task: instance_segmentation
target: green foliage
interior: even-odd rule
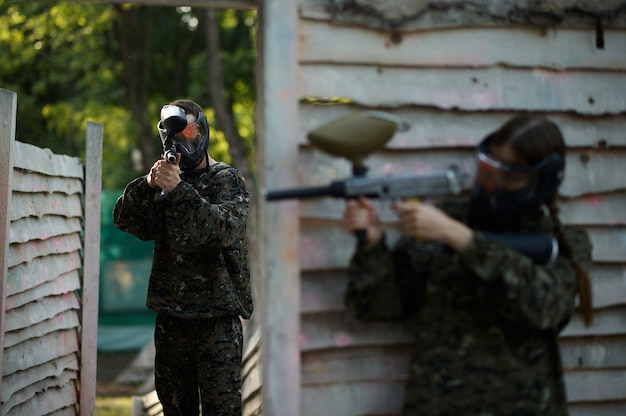
[[[80,2],[0,0],[0,53],[4,58],[0,63],[0,87],[18,93],[17,140],[48,148],[54,152],[84,157],[87,120],[104,124],[103,157],[103,189],[119,189],[131,179],[145,173],[135,162],[142,136],[151,135],[148,139],[158,142],[156,124],[161,106],[174,99],[183,97],[193,99],[205,107],[212,129],[210,152],[217,158],[229,162],[228,144],[215,121],[208,101],[205,38],[202,25],[204,10],[185,7],[157,7]],[[254,130],[253,120],[255,40],[257,23],[255,11],[224,10],[219,12],[225,89],[236,118],[240,134],[252,149]],[[151,132],[140,132],[138,120],[148,120]]]

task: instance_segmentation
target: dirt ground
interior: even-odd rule
[[[129,352],[116,352],[98,353],[97,360],[97,378],[96,395],[99,397],[113,397],[130,396],[136,393],[138,386],[134,385],[126,385],[119,382],[118,377],[131,363],[138,353],[136,350]]]

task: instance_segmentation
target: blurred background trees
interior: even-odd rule
[[[120,189],[131,179],[146,172],[162,151],[156,128],[161,106],[176,98],[190,98],[204,107],[212,129],[210,153],[217,159],[233,164],[250,180],[254,181],[254,70],[257,20],[255,10],[217,10],[80,2],[0,0],[0,87],[18,93],[17,139],[62,154],[84,157],[86,121],[94,121],[104,123],[103,164],[103,189]]]

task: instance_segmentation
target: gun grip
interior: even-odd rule
[[[366,242],[367,240],[367,230],[365,229],[358,229],[354,231],[355,236],[360,244],[362,244]]]

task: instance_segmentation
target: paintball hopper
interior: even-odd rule
[[[173,105],[166,105],[162,107],[160,114],[161,121],[159,127],[167,131],[167,134],[171,137],[181,131],[186,127],[187,123],[186,115],[183,109],[177,106]]]
[[[362,167],[364,159],[371,153],[384,147],[397,130],[403,131],[408,129],[408,125],[395,115],[380,111],[364,111],[337,119],[310,132],[307,137],[312,144],[321,150],[329,154],[346,158],[356,167]]]

